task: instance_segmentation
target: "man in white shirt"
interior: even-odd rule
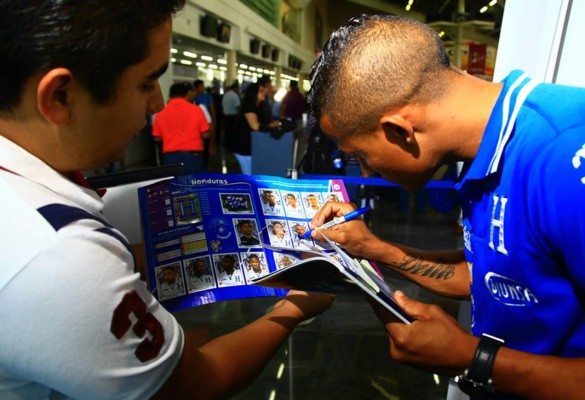
[[[305,218],[305,215],[303,207],[298,198],[297,194],[292,192],[287,192],[285,198],[285,212],[288,217]]]
[[[134,252],[124,235],[103,218],[101,194],[91,189],[79,171],[105,167],[123,158],[131,141],[146,124],[147,118],[165,107],[158,79],[168,68],[172,30],[172,15],[184,6],[184,0],[144,0],[138,8],[134,2],[115,1],[41,0],[22,2],[0,0],[0,38],[0,52],[3,58],[0,76],[0,249],[0,304],[10,306],[0,307],[0,399],[32,399],[65,398],[140,399],[227,398],[251,381],[300,322],[321,312],[331,305],[332,298],[291,291],[269,314],[240,329],[202,345],[192,339],[152,295],[136,271]],[[251,344],[248,337],[259,339]]]
[[[276,190],[266,189],[261,189],[261,195],[264,214],[269,215],[284,215],[283,209],[281,203],[280,196]]]
[[[191,262],[186,268],[187,272],[187,280],[189,292],[194,292],[212,288],[216,287],[214,278],[209,267],[203,258],[198,258]]]
[[[178,273],[177,266],[167,266],[163,268],[162,277],[162,281],[159,286],[160,290],[160,300],[174,297],[185,294],[185,289],[184,284],[181,277]]]
[[[244,279],[241,268],[237,267],[236,266],[237,255],[225,254],[221,259],[217,268],[219,273],[218,276],[218,286],[235,286],[244,284]]]
[[[246,272],[247,281],[250,282],[251,280],[259,278],[267,274],[268,272],[267,266],[263,263],[262,263],[258,254],[252,253],[247,255],[247,260],[249,268]]]

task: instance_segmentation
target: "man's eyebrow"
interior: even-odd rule
[[[159,69],[148,75],[148,79],[152,80],[156,80],[157,79],[165,73],[168,68],[168,62],[166,62],[166,63],[159,68]]]

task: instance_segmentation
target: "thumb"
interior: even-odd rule
[[[426,305],[413,299],[408,297],[403,291],[397,290],[394,295],[394,299],[399,306],[405,311],[412,316],[416,318],[423,313],[423,309]]]

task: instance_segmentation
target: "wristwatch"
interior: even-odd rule
[[[479,342],[469,369],[466,369],[462,375],[456,377],[455,381],[463,392],[469,395],[473,399],[490,399],[491,395],[494,391],[494,386],[492,380],[492,371],[496,355],[499,349],[504,343],[502,339],[489,335],[483,334]]]

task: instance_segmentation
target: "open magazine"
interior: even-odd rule
[[[288,290],[251,285],[252,280],[301,261],[298,253],[265,248],[264,245],[294,249],[304,244],[325,246],[310,239],[299,240],[299,236],[309,229],[309,223],[315,214],[328,200],[349,201],[342,180],[297,180],[261,175],[253,176],[230,174],[199,174],[164,180],[139,188],[138,193],[144,245],[150,289],[166,308],[173,311],[213,302],[248,297],[283,296]]]
[[[329,200],[350,201],[342,180],[297,180],[261,175],[253,176],[229,174],[198,174],[164,180],[139,188],[138,193],[149,284],[151,290],[165,308],[174,311],[217,301],[251,297],[284,296],[290,288],[336,293],[343,292],[366,292],[406,322],[410,319],[394,302],[392,292],[385,283],[375,265],[364,260],[359,263],[348,256],[335,243],[299,238],[309,227],[309,223],[318,210]]]
[[[382,275],[376,265],[369,260],[353,258],[326,237],[326,231],[321,232],[332,252],[308,244],[289,250],[295,252],[301,253],[304,258],[300,261],[284,269],[275,271],[266,276],[251,280],[253,284],[270,287],[329,293],[364,293],[378,302],[394,314],[397,318],[406,323],[411,323],[414,319],[403,310],[393,299],[394,293],[384,280]],[[267,248],[283,251],[285,249],[266,245]]]

